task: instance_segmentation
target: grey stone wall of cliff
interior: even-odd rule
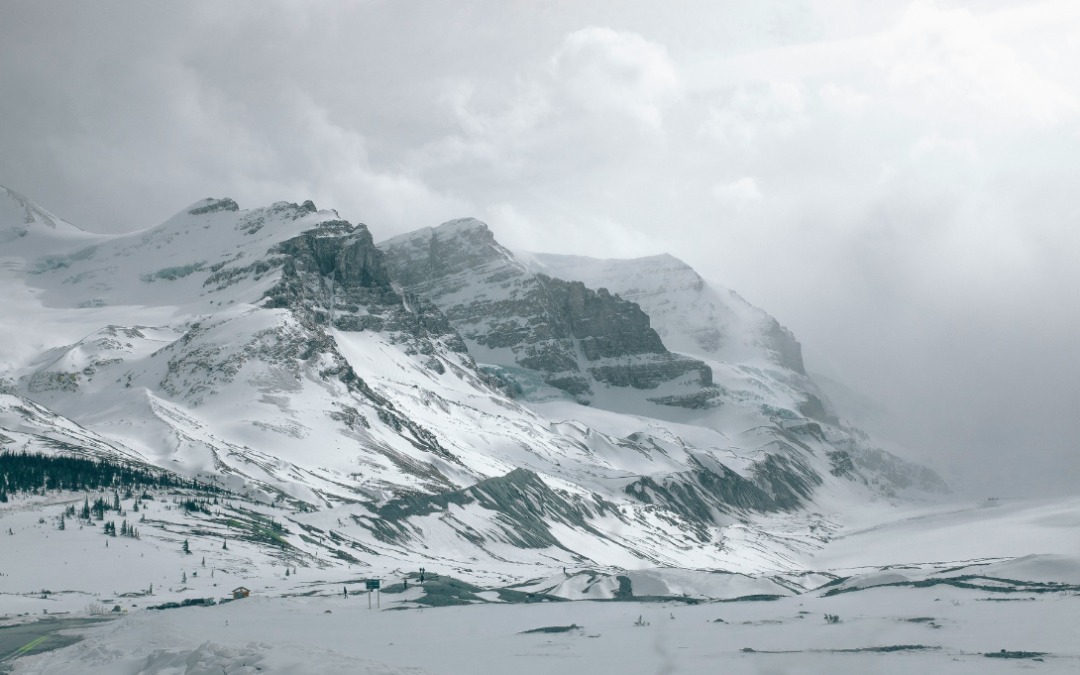
[[[332,308],[343,316],[357,313],[362,308],[373,308],[376,315],[380,307],[401,304],[401,298],[393,289],[381,252],[375,247],[369,231],[362,224],[354,226],[345,221],[327,221],[315,228],[277,245],[269,251],[275,262],[283,267],[282,278],[268,293],[267,307],[288,307],[312,321],[326,323]]]
[[[281,279],[267,293],[266,308],[289,308],[305,327],[319,330],[332,324],[336,329],[346,331],[389,331],[398,335],[397,339],[407,341],[419,353],[430,356],[440,351],[433,341],[449,352],[467,354],[465,343],[438,307],[425,298],[410,293],[400,294],[393,288],[383,252],[376,248],[369,231],[363,224],[354,225],[339,220],[320,223],[318,227],[282,242],[269,251],[268,263],[282,268]],[[428,366],[441,373],[443,367],[436,359],[431,359]],[[466,367],[474,367],[471,359],[467,359]]]
[[[793,333],[770,316],[769,322],[764,335],[764,346],[774,353],[776,362],[780,365],[801,374],[806,376],[801,349],[801,345],[796,339]]]
[[[586,358],[591,361],[628,355],[668,353],[659,335],[651,328],[649,316],[636,304],[612,295],[604,288],[593,291],[580,282],[568,282],[541,275],[535,275],[544,292],[550,299],[550,311],[561,319],[560,323],[568,328],[570,335],[578,340]]]
[[[485,224],[468,218],[394,238],[379,245],[386,256],[386,265],[392,279],[407,291],[427,298],[438,305],[464,338],[492,350],[510,350],[514,362],[497,365],[515,366],[542,373],[545,383],[577,397],[590,393],[594,382],[648,390],[697,370],[702,386],[711,386],[711,370],[703,363],[668,351],[641,307],[603,289],[592,290],[580,282],[569,282],[530,272],[499,244]]]

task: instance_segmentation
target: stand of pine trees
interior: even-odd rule
[[[187,488],[216,493],[223,492],[219,488],[161,470],[146,469],[105,460],[96,460],[70,456],[52,456],[24,453],[0,453],[0,502],[7,502],[8,494],[22,491],[37,494],[44,494],[50,490],[89,491],[103,489],[124,490],[126,495],[130,496],[132,488],[140,487],[159,488]],[[118,492],[114,492],[112,509],[116,511],[120,500]]]

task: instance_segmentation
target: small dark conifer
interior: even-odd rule
[[[191,553],[189,547],[188,540],[185,539],[182,547],[185,554],[189,554]]]

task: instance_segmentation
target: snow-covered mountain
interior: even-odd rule
[[[590,564],[628,568],[658,565],[746,570],[792,568],[828,535],[830,513],[883,497],[935,494],[946,487],[933,472],[883,451],[830,416],[803,369],[797,341],[773,319],[728,291],[714,290],[673,257],[616,262],[509,252],[479,220],[458,220],[375,244],[369,229],[307,202],[243,210],[231,199],[203,199],[156,227],[115,237],[85,233],[6,189],[0,196],[0,437],[4,450],[87,455],[151,465],[217,484],[251,500],[288,506],[303,527],[334,528],[340,560],[370,564],[418,555],[477,566]],[[280,539],[302,550],[308,540],[297,534]]]

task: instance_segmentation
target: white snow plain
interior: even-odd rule
[[[805,561],[806,570],[745,575],[674,569],[647,569],[628,573],[537,568],[534,580],[521,584],[522,566],[501,571],[434,568],[429,560],[400,560],[394,569],[299,566],[296,574],[284,575],[285,567],[266,550],[235,540],[226,552],[210,540],[193,540],[191,555],[159,529],[142,524],[141,540],[103,536],[96,528],[56,530],[53,522],[38,523],[41,503],[9,503],[0,513],[0,609],[4,626],[48,615],[81,616],[90,602],[122,608],[116,621],[75,631],[86,638],[73,646],[16,660],[12,672],[21,674],[384,673],[915,673],[1076,672],[1080,665],[1076,628],[1080,619],[1080,547],[1075,529],[1080,520],[1080,498],[1036,501],[999,501],[918,509],[866,511],[842,526],[838,536]],[[379,608],[369,609],[361,580],[375,576],[389,584],[426,564],[428,570],[496,590],[517,581],[516,590],[572,599],[524,604],[500,603],[497,591],[479,593],[486,602],[446,607],[424,607],[415,581],[405,593],[382,593]],[[196,597],[224,598],[240,584],[253,590],[251,598],[214,606],[151,610],[147,605]],[[148,521],[183,519],[163,496],[148,506]],[[635,600],[615,601],[617,573],[631,578]],[[152,581],[154,596],[121,597],[127,592],[142,593]],[[525,633],[538,628],[576,626],[568,631]]]

